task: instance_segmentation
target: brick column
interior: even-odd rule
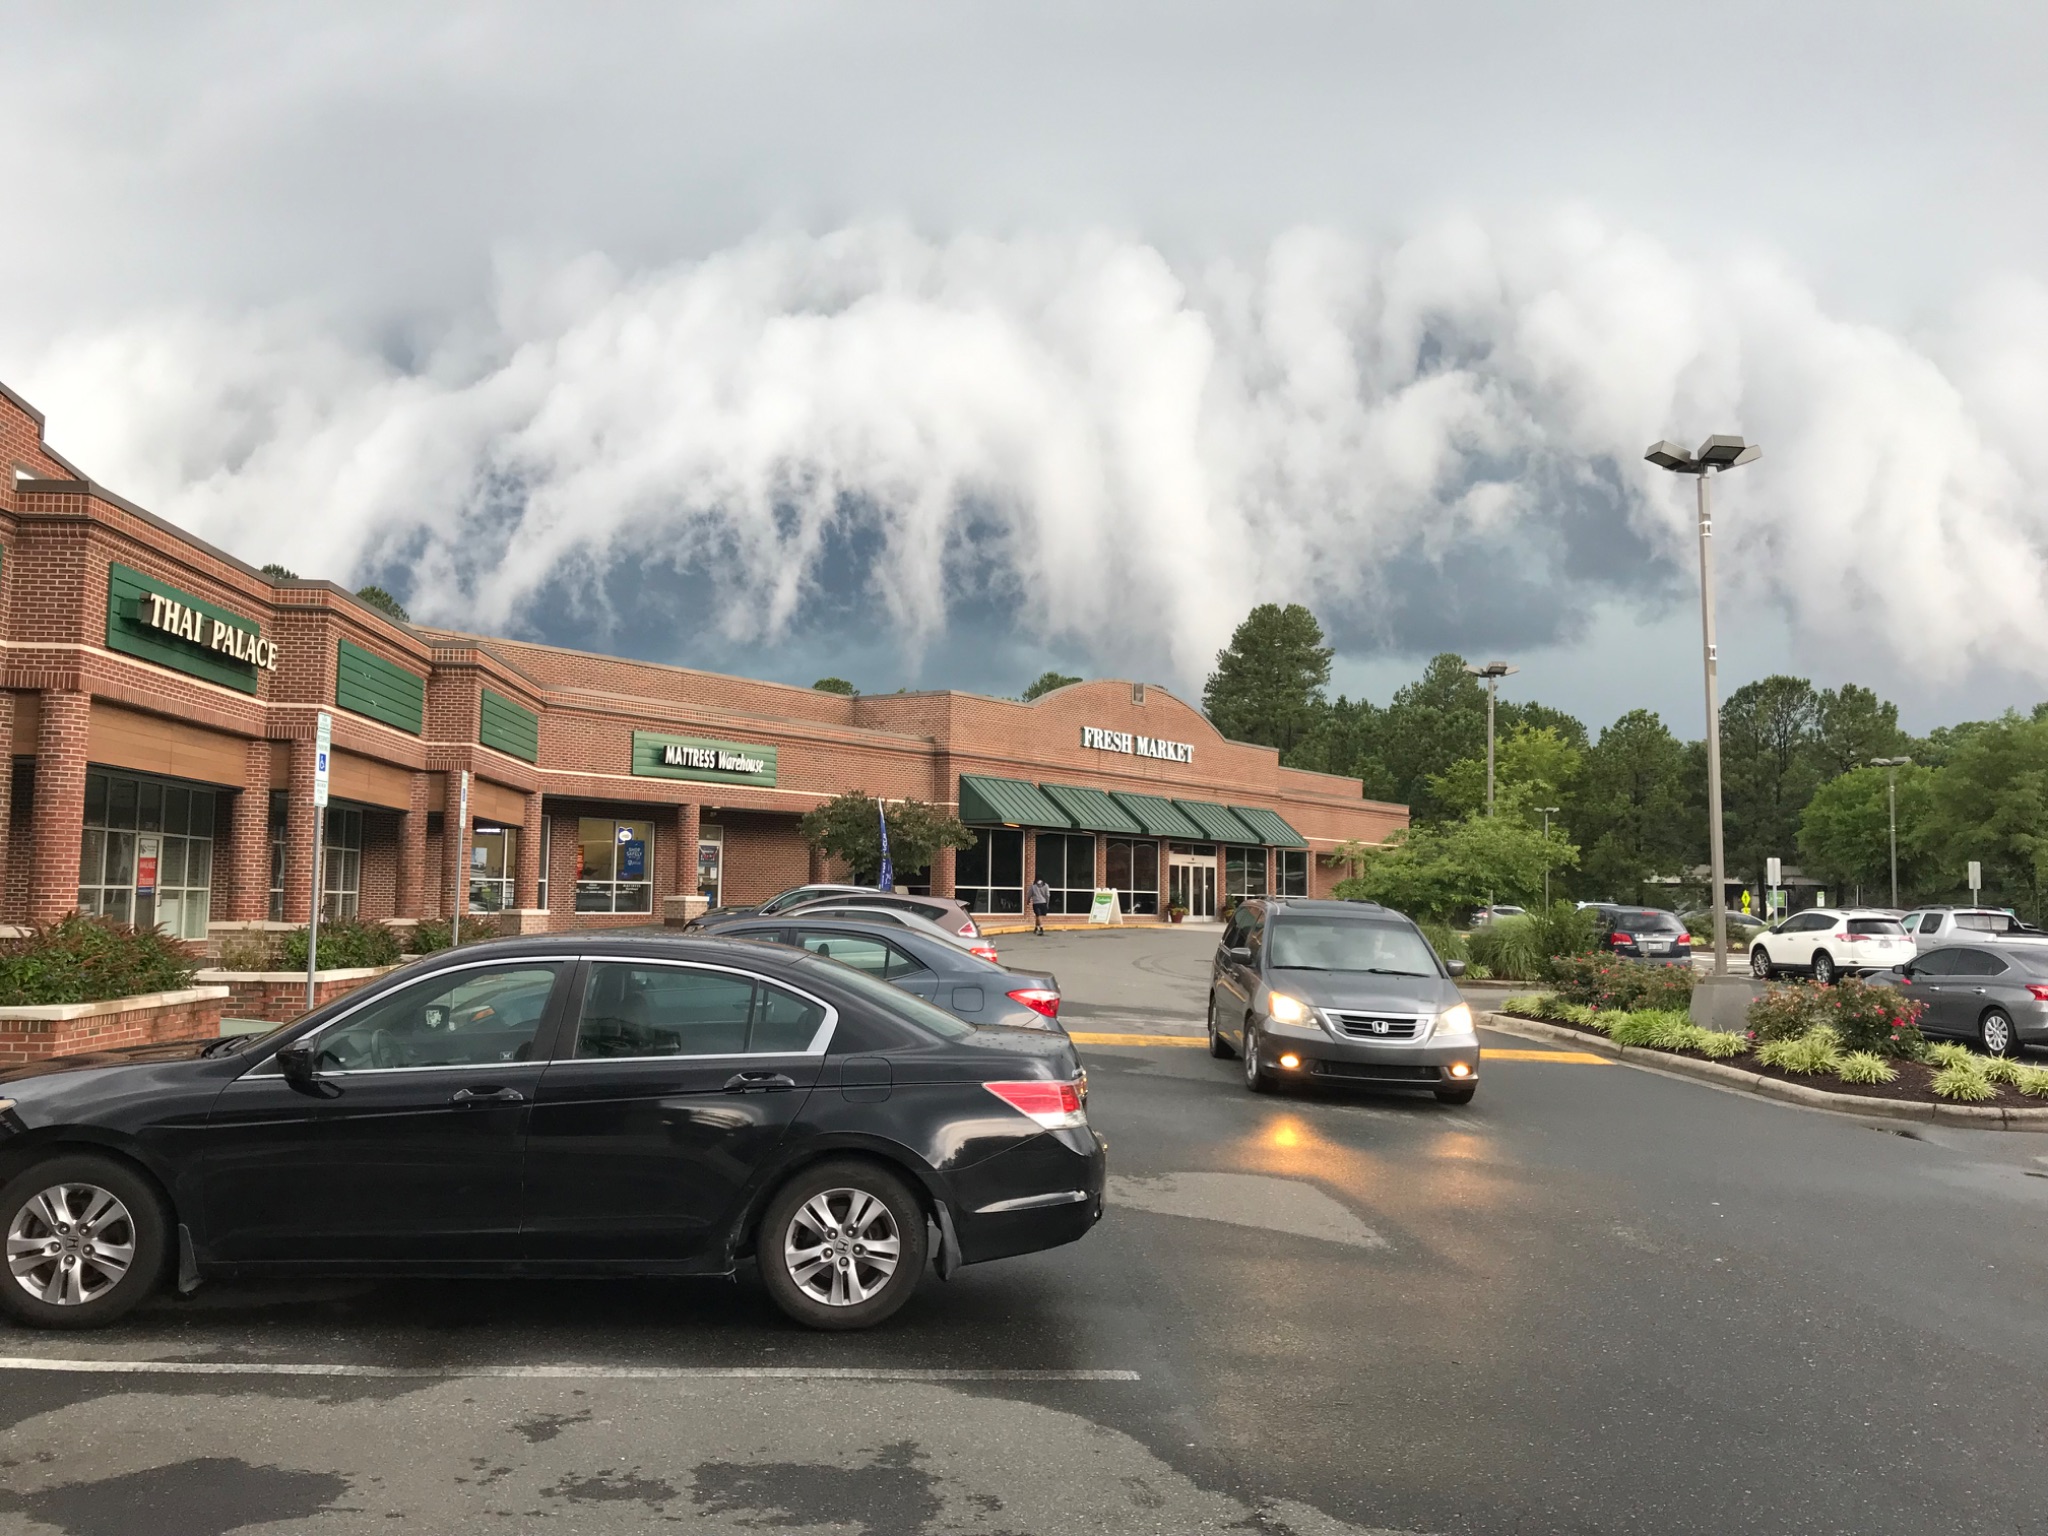
[[[225,837],[220,859],[216,861],[216,875],[225,874],[226,900],[213,906],[215,920],[259,921],[268,919],[270,879],[269,800],[271,765],[270,742],[260,739],[245,743],[244,789],[231,797],[226,797],[228,821]]]
[[[286,922],[303,926],[310,921],[310,891],[313,869],[316,810],[311,801],[315,776],[316,743],[311,735],[291,741],[290,778],[287,788],[288,798],[283,908]]]
[[[541,872],[541,844],[544,815],[542,793],[536,790],[526,796],[525,814],[520,836],[515,883],[515,906],[522,910],[536,909],[539,905],[538,890]]]
[[[931,867],[931,891],[934,896],[952,897],[955,893],[956,863],[958,849],[948,847],[940,850],[934,856]]]
[[[91,697],[83,692],[48,690],[41,693],[39,739],[36,759],[28,917],[31,922],[53,921],[76,909],[80,861]]]
[[[450,770],[447,776],[446,800],[443,818],[441,908],[440,917],[453,917],[458,899],[466,922],[469,916],[468,891],[472,829],[459,814],[461,807],[460,770]]]
[[[684,896],[696,895],[698,890],[700,822],[700,805],[692,803],[675,807],[675,839],[677,850],[677,860],[671,894]]]
[[[396,917],[416,919],[425,916],[425,894],[427,867],[427,825],[431,780],[427,773],[423,771],[409,774],[409,807],[399,815],[399,839],[396,908]]]
[[[13,757],[14,694],[0,690],[0,894],[7,890],[7,855],[12,832],[13,807],[11,798]]]

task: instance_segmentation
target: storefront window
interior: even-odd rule
[[[1095,837],[1090,834],[1041,833],[1036,836],[1036,876],[1048,885],[1050,893],[1049,910],[1054,913],[1087,914],[1092,903],[1095,874]]]
[[[1014,829],[972,828],[977,841],[970,847],[959,851],[956,861],[956,897],[973,911],[1003,914],[1021,913],[1023,909],[1023,832]]]
[[[209,915],[215,791],[166,781],[88,772],[80,864],[79,910],[143,927],[158,926],[179,939],[204,939]]]
[[[284,911],[284,890],[288,837],[288,791],[273,790],[268,792],[268,833],[270,848],[269,921],[282,922]]]
[[[516,902],[519,828],[486,823],[476,823],[472,833],[469,905],[472,911],[494,913],[512,909]]]
[[[1135,915],[1157,915],[1159,908],[1159,848],[1157,842],[1110,838],[1105,849],[1106,885],[1121,892],[1123,911]]]
[[[1233,902],[1248,896],[1261,896],[1267,894],[1267,851],[1264,847],[1252,848],[1232,846],[1225,849],[1225,897]]]
[[[715,825],[700,825],[698,848],[698,894],[705,897],[710,908],[721,906],[723,828]]]
[[[1276,851],[1278,894],[1284,896],[1305,896],[1309,894],[1307,850],[1283,850]]]
[[[360,809],[330,804],[327,808],[322,856],[324,867],[322,918],[353,920],[359,916],[360,903],[363,814]]]
[[[576,912],[644,914],[652,911],[652,821],[586,817],[580,818]]]

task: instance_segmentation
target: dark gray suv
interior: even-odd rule
[[[1211,1055],[1242,1057],[1247,1088],[1267,1093],[1278,1083],[1311,1079],[1433,1091],[1444,1103],[1467,1104],[1476,1092],[1480,1055],[1471,1012],[1453,982],[1463,963],[1444,965],[1413,921],[1378,904],[1257,897],[1238,906],[1216,954],[1207,1019]]]

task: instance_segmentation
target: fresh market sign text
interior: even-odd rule
[[[1191,744],[1085,726],[1081,730],[1081,746],[1088,748],[1181,763],[1192,763],[1193,749]]]

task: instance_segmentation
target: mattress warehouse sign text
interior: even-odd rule
[[[1081,745],[1085,748],[1181,763],[1192,763],[1193,749],[1191,744],[1084,725],[1081,729]]]
[[[634,775],[772,787],[777,783],[777,748],[770,746],[639,731],[633,733],[631,768]]]

